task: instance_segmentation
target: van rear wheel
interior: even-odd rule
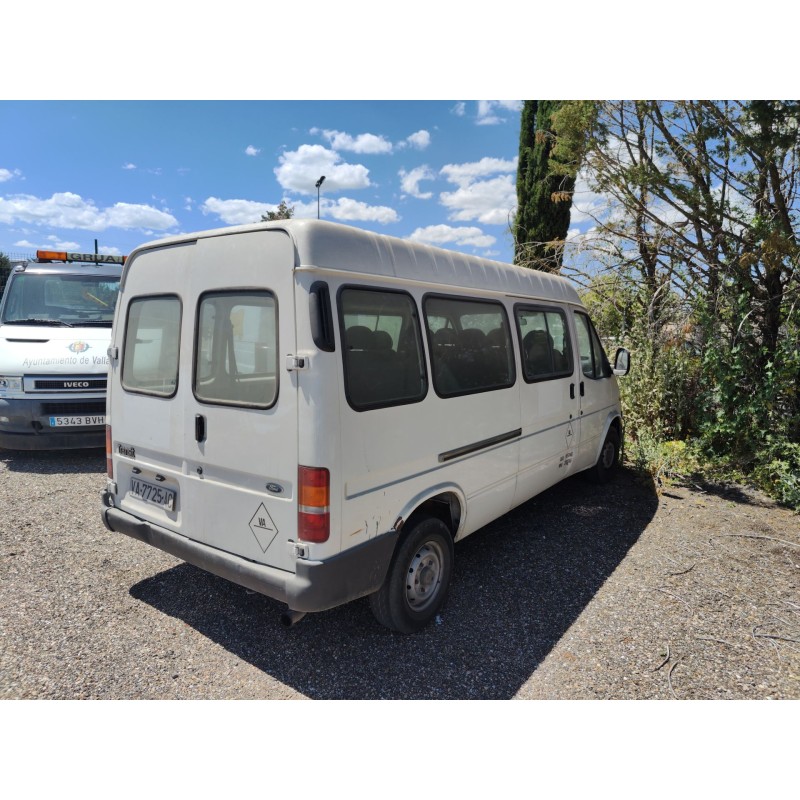
[[[373,614],[380,623],[393,630],[404,633],[413,633],[425,627],[439,612],[446,598],[452,572],[453,558],[453,541],[447,526],[437,518],[429,517],[422,519],[411,528],[401,542],[394,554],[385,580],[381,588],[370,596],[370,604]]]

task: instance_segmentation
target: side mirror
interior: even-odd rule
[[[630,354],[628,350],[624,348],[619,348],[616,353],[613,371],[614,375],[620,377],[628,374],[630,367]]]

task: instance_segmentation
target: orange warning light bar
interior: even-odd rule
[[[64,251],[36,250],[37,261],[59,261],[74,262],[124,264],[127,256],[119,256],[99,254],[72,253]]]

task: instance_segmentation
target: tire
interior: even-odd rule
[[[376,619],[387,628],[402,633],[411,633],[421,630],[435,618],[445,601],[452,573],[453,557],[453,539],[447,526],[438,518],[427,517],[414,524],[401,541],[393,556],[385,581],[379,590],[370,596],[370,607]]]
[[[587,472],[588,476],[593,482],[601,484],[607,483],[613,476],[619,466],[620,458],[620,437],[618,431],[615,427],[611,427],[607,434],[600,452],[597,463]]]

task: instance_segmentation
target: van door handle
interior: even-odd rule
[[[580,395],[581,397],[585,396],[585,385],[583,381],[581,381],[580,384]]]
[[[571,382],[570,387],[570,399],[575,399],[575,384]]]
[[[195,437],[197,442],[203,442],[206,437],[206,421],[204,416],[200,414],[196,414],[195,419]]]

